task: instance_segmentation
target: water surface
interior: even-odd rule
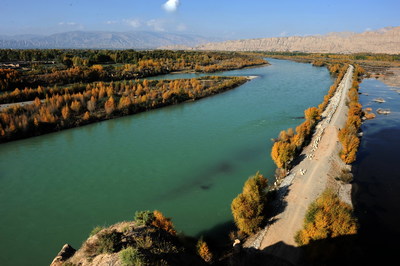
[[[377,115],[376,119],[365,121],[362,126],[363,136],[361,140],[361,144],[354,167],[354,174],[353,199],[356,215],[360,224],[360,234],[362,246],[365,250],[363,254],[376,256],[378,261],[398,253],[398,240],[400,236],[400,166],[399,162],[400,150],[400,94],[394,90],[399,88],[392,88],[377,80],[367,79],[360,84],[360,102],[364,108],[371,107],[376,114],[376,108],[390,109],[391,113],[387,115]],[[379,97],[385,98],[386,103],[377,103],[372,100]]]
[[[232,221],[230,207],[231,200],[241,191],[244,181],[258,170],[269,178],[273,177],[274,166],[269,154],[272,144],[270,139],[276,137],[281,130],[298,125],[304,109],[320,104],[332,81],[327,70],[306,64],[270,59],[270,66],[225,72],[224,75],[254,75],[259,77],[233,90],[195,102],[191,102],[55,133],[0,145],[0,260],[2,265],[45,265],[50,263],[64,243],[68,243],[77,249],[95,225],[109,225],[119,221],[132,219],[136,210],[158,209],[172,218],[177,230],[192,236],[206,235],[209,230],[222,227]],[[192,77],[192,73],[173,77]],[[225,234],[223,230],[215,231]]]

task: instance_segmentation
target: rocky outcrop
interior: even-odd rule
[[[51,264],[51,266],[61,266],[64,262],[75,254],[76,250],[68,244],[65,244],[62,248],[61,250],[54,259]]]
[[[128,222],[121,222],[106,228],[102,228],[98,227],[98,230],[92,231],[91,235],[76,252],[73,248],[66,244],[57,255],[50,266],[73,265],[92,266],[115,265],[113,266],[128,265],[206,265],[202,259],[196,254],[194,246],[189,248],[185,246],[188,240],[184,240],[176,235],[175,231],[167,231],[153,225],[139,225],[133,221]]]
[[[279,51],[298,52],[321,53],[361,53],[365,52],[378,53],[396,54],[400,53],[400,27],[389,27],[374,31],[368,31],[360,34],[352,33],[336,33],[320,36],[299,36],[285,37],[267,38],[253,39],[237,40],[204,44],[193,48],[199,50],[212,50],[235,51]]]

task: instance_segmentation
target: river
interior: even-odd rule
[[[95,225],[109,225],[119,221],[133,219],[135,211],[157,209],[173,219],[176,229],[192,236],[198,236],[209,233],[225,234],[232,222],[230,202],[241,191],[244,181],[258,170],[272,181],[275,167],[269,155],[272,145],[271,138],[275,138],[281,130],[301,124],[304,109],[320,104],[332,81],[327,69],[283,60],[268,59],[272,65],[214,74],[255,76],[259,77],[235,89],[212,97],[143,113],[23,140],[0,145],[0,260],[2,265],[45,265],[50,263],[64,243],[68,243],[77,249]],[[157,78],[179,78],[197,76],[193,74],[165,75]]]
[[[400,165],[398,161],[400,150],[400,143],[399,139],[400,133],[400,94],[395,91],[400,89],[389,87],[380,81],[373,79],[365,79],[360,85],[360,102],[364,108],[371,107],[376,114],[376,108],[390,109],[391,113],[387,115],[379,115],[374,119],[365,121],[362,126],[363,135],[360,148],[353,169],[354,173],[353,198],[355,212],[360,224],[360,241],[364,256],[364,260],[371,262],[373,258],[378,264],[383,265],[384,260],[398,259],[397,254],[399,245],[400,231],[399,225],[400,221]],[[386,102],[382,103],[377,103],[372,100],[381,96]]]

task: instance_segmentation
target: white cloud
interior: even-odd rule
[[[138,19],[125,19],[124,22],[126,23],[130,26],[134,28],[137,28],[141,26],[142,24],[140,20]]]
[[[285,31],[282,32],[278,35],[281,37],[285,37],[289,34]]]
[[[168,12],[175,12],[180,4],[180,1],[178,0],[168,0],[167,2],[162,5],[165,11],[166,10]]]

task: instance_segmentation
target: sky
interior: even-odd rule
[[[318,0],[207,0],[0,0],[0,35],[38,34],[43,35],[77,30],[86,31],[146,31],[169,32],[200,35],[206,37],[214,37],[224,39],[235,39],[324,34],[332,32],[342,32],[346,31],[361,32],[378,29],[389,26],[400,26],[400,0]]]

